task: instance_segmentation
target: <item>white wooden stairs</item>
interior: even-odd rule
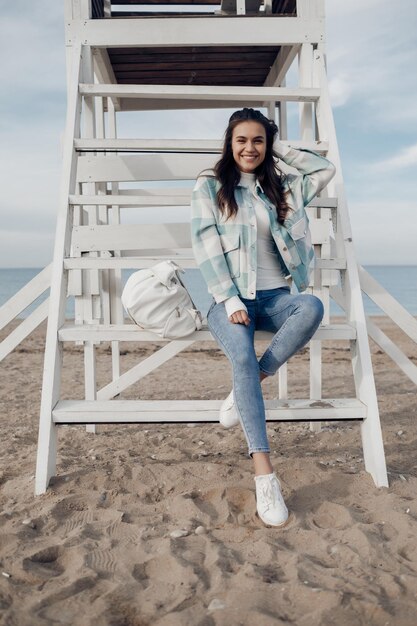
[[[320,198],[313,199],[308,208],[317,262],[309,289],[323,300],[326,310],[323,323],[310,343],[310,398],[298,399],[288,398],[287,367],[279,369],[279,398],[266,402],[267,421],[292,420],[312,422],[312,429],[322,420],[358,420],[361,430],[365,466],[377,486],[388,486],[381,429],[357,264],[355,258],[333,117],[328,91],[322,28],[323,1],[299,1],[299,14],[289,26],[274,18],[274,32],[263,17],[268,38],[283,46],[270,80],[262,87],[175,85],[125,85],[108,82],[97,82],[103,75],[101,49],[107,45],[135,45],[144,20],[106,20],[102,23],[90,19],[88,3],[67,4],[73,15],[67,30],[68,70],[68,106],[46,341],[35,492],[43,494],[56,470],[57,437],[60,424],[85,424],[92,432],[96,423],[216,422],[221,400],[116,400],[127,388],[197,341],[214,339],[206,328],[178,341],[167,341],[163,348],[121,375],[120,365],[120,341],[154,342],[161,339],[125,321],[120,301],[122,269],[145,268],[164,258],[172,258],[185,268],[197,267],[192,256],[189,223],[141,224],[123,223],[123,214],[132,208],[158,211],[159,207],[179,207],[189,204],[191,185],[199,171],[214,164],[222,147],[219,141],[180,139],[163,139],[117,138],[116,125],[117,109],[133,110],[175,108],[204,108],[206,104],[239,108],[243,106],[266,107],[270,118],[278,118],[282,141],[287,141],[286,103],[299,102],[300,139],[289,144],[326,153],[338,172]],[[350,345],[356,398],[322,398],[321,347],[323,340],[345,340]],[[85,400],[61,400],[62,357],[65,341],[84,345],[85,373]],[[111,342],[112,383],[97,389],[94,353],[99,342]],[[249,26],[253,17],[247,15],[237,23],[232,39],[262,45],[266,35]],[[175,45],[199,45],[200,18],[196,18],[196,32],[190,19],[185,31],[177,30]],[[298,54],[300,83],[297,88],[285,88],[285,75],[290,63]],[[346,312],[344,324],[330,323],[329,300],[333,297]],[[216,43],[228,44],[220,15],[217,19],[218,31],[206,20]],[[75,321],[65,322],[66,295],[75,296]],[[156,31],[150,23],[156,45],[167,45],[165,28]],[[160,187],[152,189],[139,187],[142,181],[160,181]],[[188,187],[166,187],[167,181],[185,181]],[[256,340],[271,338],[269,333],[257,332]]]

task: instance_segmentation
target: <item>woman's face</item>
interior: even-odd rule
[[[262,124],[253,120],[244,121],[235,126],[232,133],[232,150],[234,159],[241,171],[249,173],[252,172],[264,161],[266,152],[266,133]]]

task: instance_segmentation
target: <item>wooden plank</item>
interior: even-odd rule
[[[225,56],[225,54],[203,54],[205,53],[179,55],[174,53],[162,55],[150,54],[146,55],[133,55],[118,57],[112,56],[113,69],[119,76],[127,71],[136,72],[152,72],[158,75],[178,75],[177,71],[185,71],[189,73],[191,68],[200,74],[210,70],[221,73],[224,68],[236,71],[240,68],[245,70],[257,70],[269,67],[276,57],[276,50],[272,52],[260,54],[248,53],[237,56],[236,53]],[[103,80],[102,82],[107,84],[113,81]]]
[[[189,199],[191,196],[192,186],[182,187],[177,186],[168,187],[164,185],[160,185],[162,186],[149,188],[141,187],[118,188],[113,190],[112,193],[116,196],[116,200],[125,196],[131,196],[146,197],[150,198],[155,197],[168,197],[172,196],[177,197],[187,196]]]
[[[320,96],[320,90],[315,88],[292,88],[270,87],[209,86],[193,85],[142,84],[138,85],[81,83],[79,87],[80,94],[85,97],[98,96],[129,98],[136,98],[181,99],[188,100],[192,99],[217,101],[222,98],[238,102],[264,101],[301,102],[316,102]]]
[[[381,285],[358,263],[358,269],[361,288],[375,304],[381,308],[413,341],[417,343],[417,320]]]
[[[112,5],[116,6],[119,5],[156,5],[163,4],[170,5],[168,4],[181,5],[197,5],[204,6],[217,5],[219,4],[218,0],[164,0],[162,3],[161,0],[112,0]]]
[[[343,288],[347,321],[357,328],[357,340],[351,344],[352,366],[357,397],[368,406],[368,417],[361,425],[361,433],[366,471],[370,472],[377,487],[388,486],[388,481],[379,412],[365,317],[358,272],[346,199],[336,133],[326,73],[324,47],[319,44],[314,53],[313,85],[320,85],[322,94],[316,109],[320,119],[320,133],[324,133],[333,148],[329,150],[328,158],[335,165],[336,173],[328,186],[328,193],[338,198],[338,226],[335,236],[338,257],[346,256],[346,271],[344,275]]]
[[[85,392],[85,401],[95,401],[97,397],[96,370],[96,363],[95,346],[93,342],[87,341],[84,345],[84,370]],[[95,424],[90,423],[86,427],[86,431],[92,433],[96,432]]]
[[[156,57],[157,62],[173,58],[183,60],[198,58],[202,57],[216,61],[230,58],[251,57],[256,58],[260,55],[271,57],[277,52],[278,46],[276,44],[268,46],[261,45],[254,48],[249,46],[234,46],[230,45],[224,46],[200,46],[196,47],[182,46],[169,47],[159,46],[150,46],[144,47],[132,46],[125,48],[121,48],[113,47],[108,49],[109,54],[112,62],[121,62],[125,59],[132,59],[136,62]]]
[[[367,317],[366,317],[368,333],[373,340],[396,364],[408,377],[413,383],[417,385],[417,367],[383,331]]]
[[[281,400],[288,399],[288,367],[286,362],[279,368],[278,373],[279,398]]]
[[[122,272],[121,268],[116,266],[109,273],[109,288],[110,324],[122,324],[124,319],[123,306],[121,301],[122,281]],[[109,98],[107,100],[108,109],[107,122],[107,134],[111,141],[117,138],[117,122],[115,105],[113,99]],[[118,341],[111,341],[112,369],[112,381],[120,377],[120,345]],[[116,204],[111,205],[111,211],[107,214],[111,224],[120,224],[120,206]],[[118,183],[111,183],[110,190],[112,195],[119,195],[120,191]],[[114,250],[113,255],[120,258],[121,254],[119,250]]]
[[[96,259],[84,258],[66,258],[64,261],[64,269],[74,269],[78,268],[85,269],[97,268],[102,269],[140,269],[146,267],[150,267],[162,260],[173,260],[179,264],[184,268],[198,268],[191,249],[187,249],[187,253],[181,254],[176,254],[177,251],[172,250],[163,255],[158,251],[152,254],[147,254],[135,257],[130,255],[125,257],[111,258],[100,258]]]
[[[160,99],[157,97],[144,99],[121,98],[121,111],[150,111],[154,112],[159,111],[179,111],[183,112],[188,110],[211,109],[216,111],[222,108],[230,108],[234,109],[245,106],[244,99],[240,104],[233,101],[222,99],[215,101],[195,99],[186,100],[166,99]],[[257,101],[252,101],[250,106],[255,107],[265,107],[265,102],[261,99]]]
[[[279,51],[269,69],[268,74],[263,82],[264,86],[277,86],[284,87],[286,86],[286,82],[285,78],[299,51],[299,45],[292,46],[280,46]],[[278,125],[281,131],[281,137],[288,136],[282,132],[284,128],[280,122]],[[265,2],[265,10],[267,10],[267,5]],[[268,3],[271,0],[267,0]]]
[[[296,17],[284,18],[276,15],[260,16],[231,17],[208,15],[204,17],[163,17],[159,19],[155,16],[136,20],[127,18],[118,19],[116,28],[113,20],[90,20],[69,22],[66,31],[67,45],[77,40],[81,41],[86,45],[94,47],[137,47],[158,46],[167,47],[215,45],[239,45],[243,46],[274,45],[278,42],[282,45],[292,45],[303,42],[320,43],[324,38],[324,20],[320,18],[307,20]]]
[[[75,254],[87,251],[126,250],[136,249],[140,250],[153,249],[153,250],[175,248],[191,248],[190,228],[188,223],[166,223],[164,224],[144,224],[140,225],[134,224],[78,226],[73,229],[72,245]]]
[[[52,270],[52,264],[49,264],[4,304],[0,308],[0,329],[3,329],[6,325],[20,314],[25,308],[31,304],[50,287],[50,283]]]
[[[111,400],[94,402],[78,401],[62,401],[58,403],[53,412],[53,423],[132,423],[143,422],[147,423],[158,422],[202,422],[209,421],[218,422],[218,413],[222,400],[177,400],[143,401]],[[308,400],[265,400],[266,416],[268,421],[291,420],[301,421],[320,420],[333,421],[349,419],[362,420],[366,418],[367,412],[364,404],[355,399],[326,399],[316,401]]]
[[[58,334],[60,341],[74,341],[78,340],[87,341],[110,341],[114,340],[127,341],[156,341],[165,342],[170,340],[160,338],[159,336],[152,332],[143,330],[134,324],[128,323],[120,325],[88,324],[82,325],[66,323],[60,329]],[[330,324],[318,328],[314,337],[316,339],[329,340],[353,340],[356,336],[356,332],[355,328],[348,324]],[[213,338],[207,326],[203,325],[202,329],[178,340],[183,341],[197,340],[201,341],[212,340]],[[271,340],[271,333],[264,331],[256,331],[256,338],[260,340]]]
[[[161,4],[187,5],[198,5],[203,6],[218,5],[218,0],[165,0]],[[277,13],[296,14],[296,4],[295,0],[278,0],[275,4]],[[139,5],[157,5],[161,3],[161,0],[112,0],[112,6],[125,5],[130,5],[134,6]]]
[[[92,196],[79,194],[75,195],[70,195],[69,200],[70,205],[82,206],[86,205],[107,206],[131,207],[152,206],[185,206],[190,204],[192,189],[165,188],[160,188],[157,190],[120,190],[117,194],[95,195]],[[307,206],[307,214],[310,208],[325,205],[334,204],[334,199],[323,199],[317,198]]]
[[[155,353],[151,355],[98,391],[97,396],[97,400],[109,400],[117,395],[156,369],[183,350],[193,344],[194,340],[188,341],[172,341],[161,348]]]
[[[128,66],[123,70],[117,72],[118,83],[145,84],[149,85],[156,84],[187,84],[190,76],[190,71],[195,72],[196,78],[193,84],[200,85],[218,83],[220,75],[226,84],[240,85],[248,83],[251,86],[259,84],[266,69],[261,68],[243,69],[239,71],[240,67],[234,67],[218,69],[214,68],[210,69],[199,70],[193,66],[188,69],[171,71],[169,70],[156,70],[149,69],[141,71],[132,69]]]
[[[330,224],[329,220],[324,219],[320,218],[310,218],[310,222],[309,224],[311,235],[311,240],[314,245],[320,245],[328,242],[330,235]]]
[[[142,10],[113,10],[111,17],[120,19],[125,17],[136,18],[153,16],[158,18],[161,16],[166,16],[170,17],[174,16],[183,17],[184,15],[200,17],[203,15],[211,16],[224,15],[238,15],[240,11],[223,11],[217,8],[220,0],[213,0],[209,3],[204,2],[187,2],[184,0],[177,2],[170,0],[160,4],[167,5],[178,5],[188,7],[184,10],[166,10],[145,8],[146,5],[150,5],[159,4],[154,0],[147,0],[143,4]],[[246,15],[263,15],[267,14],[275,16],[286,17],[296,17],[296,13],[287,11],[281,12],[277,10],[272,11],[272,4],[273,0],[268,0],[268,4],[263,0],[265,10],[246,12]],[[216,5],[210,10],[209,5]],[[295,8],[295,0],[292,1]],[[198,10],[204,7],[204,11]],[[194,5],[198,6],[194,10]]]
[[[214,166],[217,159],[216,155],[201,154],[150,153],[146,154],[111,156],[83,156],[78,158],[77,178],[78,182],[126,182],[149,181],[195,180],[200,171]]]
[[[151,250],[160,250],[162,254],[166,254],[165,250],[185,248],[191,249],[191,239],[190,224],[182,223],[132,224],[108,225],[99,225],[77,226],[73,228],[72,243],[74,255],[79,256],[80,252],[93,251],[126,250],[136,250],[140,251]],[[312,240],[314,244],[328,241],[329,237],[327,225],[324,221],[316,219],[310,222]]]
[[[71,58],[67,114],[65,131],[61,182],[52,271],[50,296],[51,304],[48,317],[39,426],[35,486],[35,494],[40,494],[46,491],[50,479],[56,472],[56,430],[51,418],[52,410],[59,398],[62,361],[62,352],[58,343],[58,328],[64,323],[67,294],[67,279],[63,267],[63,259],[69,255],[70,239],[70,220],[68,210],[68,195],[75,192],[76,184],[76,155],[73,145],[74,137],[79,136],[81,107],[81,99],[78,93],[78,87],[81,70],[81,43],[76,43],[72,49]]]
[[[203,170],[213,168],[218,159],[218,155],[205,153],[182,153],[167,152],[163,153],[124,154],[117,156],[102,155],[94,156],[88,153],[78,158],[77,181],[83,183],[106,182],[130,182],[153,181],[195,180],[199,173]],[[283,167],[281,162],[281,170],[291,171],[291,166]],[[324,203],[326,199],[318,201]]]
[[[98,271],[90,270],[84,273],[83,282],[83,292],[81,297],[83,304],[83,319],[90,321],[101,319],[101,305],[99,296],[100,290]],[[101,98],[85,97],[83,111],[83,132],[87,138],[96,139],[97,129],[96,102],[102,100]],[[82,57],[82,77],[83,81],[88,82],[94,81],[93,60],[92,49],[89,47],[84,47]],[[84,206],[84,224],[93,225],[97,224],[98,217],[97,206]],[[82,191],[87,195],[96,195],[98,188],[94,181],[87,180],[82,186]],[[91,251],[88,256],[94,257],[98,256],[96,251]]]
[[[160,204],[164,206],[177,206],[188,205],[191,199],[192,191],[191,187],[186,188],[170,187],[162,187],[155,189],[121,189],[116,193],[101,195],[91,195],[75,194],[69,196],[69,204],[77,206],[91,205],[102,206],[131,206],[135,207],[146,206],[154,206]],[[311,208],[322,207],[337,208],[337,203],[335,198],[315,198],[306,207],[308,215],[314,218]]]
[[[313,45],[308,42],[303,42],[300,48],[298,57],[299,75],[299,86],[305,88],[312,88],[312,82],[313,50]],[[315,135],[313,127],[313,106],[311,102],[305,102],[300,104],[299,109],[299,121],[302,139],[307,141],[312,140]]]
[[[95,196],[71,195],[68,202],[72,205],[76,205],[117,206],[121,208],[134,207],[170,206],[174,207],[190,205],[191,191],[186,195],[153,195],[147,194],[131,196],[121,194],[115,195]]]
[[[0,344],[0,362],[11,352],[36,328],[48,317],[49,298],[43,302],[26,318],[11,332],[7,336]]]
[[[322,350],[321,341],[315,339],[310,342],[310,362],[309,366],[310,374],[310,399],[315,400],[319,400],[322,396]],[[321,432],[321,421],[314,421],[310,423],[310,430],[313,432]]]
[[[123,150],[154,151],[196,152],[221,153],[221,143],[217,140],[185,139],[132,139],[125,138],[101,139],[92,140],[83,138],[75,141],[75,146],[77,150],[82,151],[113,150],[119,152]]]
[[[109,58],[108,50],[104,48],[97,48],[93,50],[94,62],[94,71],[96,76],[99,83],[113,83],[117,82],[111,62]],[[120,102],[118,98],[111,99],[115,110],[120,110]]]
[[[141,151],[145,152],[160,151],[187,152],[196,152],[221,154],[223,141],[215,140],[193,139],[161,139],[119,138],[93,139],[83,138],[74,140],[75,148],[80,151]],[[328,142],[307,142],[295,140],[290,142],[283,142],[297,148],[312,150],[321,154],[327,153],[328,147]]]
[[[86,226],[74,226],[72,233],[72,246],[74,255],[78,257],[83,252],[117,250],[136,250],[143,254],[146,250],[161,251],[161,254],[166,254],[169,249],[191,249],[191,238],[190,225],[187,221],[182,223],[148,224],[113,224],[109,225],[93,224]],[[313,244],[322,244],[329,240],[328,220],[312,219],[310,223],[311,236]]]
[[[204,6],[217,5],[219,4],[218,0],[164,0],[161,4],[161,0],[112,0],[111,4],[114,6],[123,5],[139,6],[144,5],[158,5],[162,4],[167,5],[178,5],[191,6],[195,5]],[[296,16],[296,0],[278,0],[275,4],[276,13]]]
[[[92,259],[83,257],[79,258],[68,258],[64,260],[64,268],[73,270],[76,269],[140,269],[144,267],[149,267],[161,260],[168,259],[174,260],[185,269],[198,267],[193,254],[192,250],[188,248],[178,253],[177,248],[175,252],[172,250],[164,254],[160,254],[161,250],[156,254],[147,254],[135,256],[128,256],[116,258],[104,258]],[[318,259],[316,262],[318,267],[325,269],[346,269],[346,259]]]

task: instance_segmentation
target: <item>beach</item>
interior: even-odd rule
[[[33,496],[45,329],[43,324],[1,363],[0,575],[0,623],[6,626],[70,625],[75,626],[265,626],[287,624],[303,626],[415,626],[417,605],[417,407],[415,386],[371,340],[371,346],[390,487],[377,489],[363,462],[359,422],[324,422],[321,432],[311,432],[308,423],[269,422],[267,426],[271,449],[271,459],[292,517],[283,529],[265,527],[256,514],[252,463],[241,426],[226,431],[218,424],[101,425],[97,434],[87,433],[84,426],[59,426],[57,473],[45,495]],[[201,342],[190,347],[122,394],[124,399],[224,399],[231,389],[230,364],[214,342]],[[323,342],[323,397],[354,397],[349,342]],[[65,344],[62,388],[64,398],[82,399],[85,388],[81,346]],[[308,397],[308,352],[306,348],[289,361],[289,397]],[[128,369],[164,344],[159,343],[122,344],[122,371]],[[416,364],[415,344],[387,318],[373,318]],[[97,348],[97,377],[99,387],[111,381],[111,357],[108,343]],[[278,376],[266,380],[263,387],[265,399],[277,398]],[[267,342],[257,342],[259,356]]]

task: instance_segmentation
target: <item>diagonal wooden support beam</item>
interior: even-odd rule
[[[194,343],[196,340],[184,341],[176,341],[174,340],[144,360],[98,391],[97,396],[97,401],[110,400],[136,382],[157,368],[177,354]]]
[[[372,340],[386,353],[407,376],[413,383],[417,385],[417,367],[404,353],[384,332],[367,317],[366,320],[368,333]]]

